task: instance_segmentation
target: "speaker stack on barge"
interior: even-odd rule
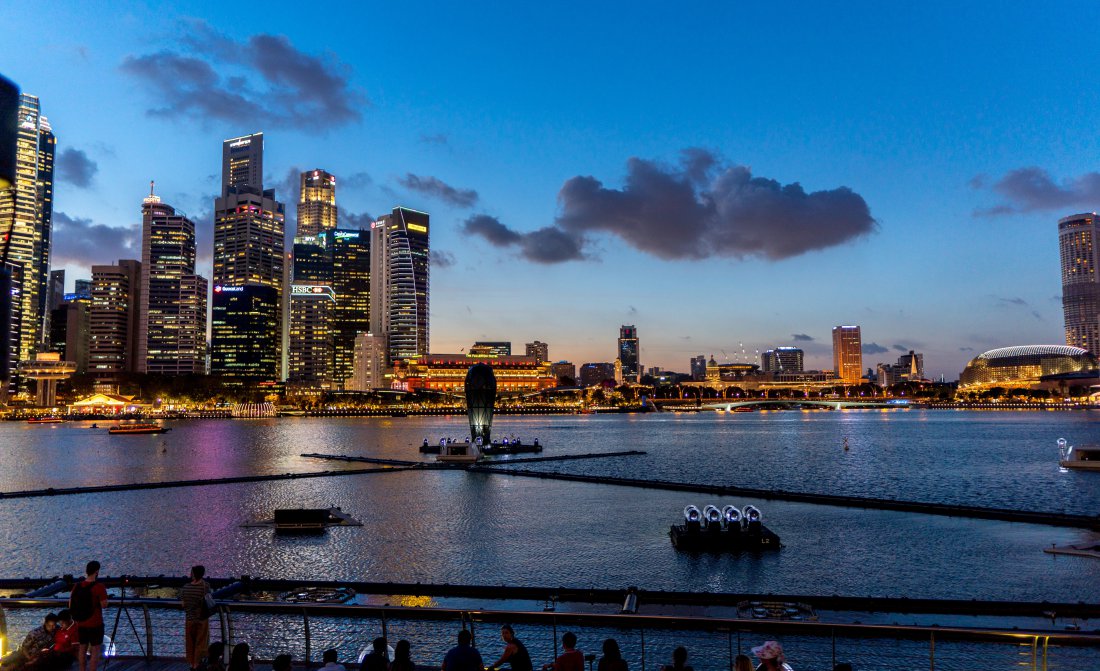
[[[714,505],[706,505],[702,512],[693,504],[684,508],[684,523],[671,526],[669,534],[674,547],[678,550],[693,552],[731,552],[777,550],[781,548],[780,537],[763,525],[761,512],[755,506],[749,505],[740,510],[730,504],[720,510]]]

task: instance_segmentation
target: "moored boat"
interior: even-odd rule
[[[137,423],[133,424],[122,424],[109,427],[108,434],[151,434],[164,433],[170,430],[170,429],[161,425],[153,423]]]
[[[1089,445],[1075,446],[1069,445],[1064,438],[1060,438],[1057,442],[1060,452],[1060,458],[1059,465],[1064,468],[1088,470],[1100,470],[1100,445]]]
[[[51,417],[41,417],[31,418],[26,420],[28,424],[51,424],[62,423],[66,421],[59,417],[49,416]]]

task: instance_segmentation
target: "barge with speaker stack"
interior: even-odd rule
[[[684,523],[670,526],[669,534],[673,545],[677,550],[692,552],[752,552],[778,550],[782,547],[779,536],[763,525],[761,512],[755,506],[749,505],[740,510],[731,504],[719,510],[715,505],[706,505],[702,511],[692,504],[684,509]]]

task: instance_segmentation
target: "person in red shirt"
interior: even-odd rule
[[[577,640],[576,636],[571,632],[567,632],[562,636],[562,641],[564,649],[563,653],[557,657],[553,663],[547,664],[542,667],[543,671],[584,671],[584,657],[583,653],[575,648]]]
[[[68,609],[64,609],[58,613],[58,625],[54,633],[54,653],[67,656],[61,658],[64,662],[63,666],[68,666],[76,657],[78,645],[78,637],[77,628]]]
[[[108,597],[105,586],[97,580],[100,569],[100,562],[92,560],[88,563],[86,569],[86,578],[75,585],[70,597],[69,608],[76,623],[79,644],[77,655],[79,671],[96,671],[104,635],[104,626],[103,611],[108,605]]]

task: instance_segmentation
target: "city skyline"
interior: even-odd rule
[[[199,3],[184,16],[167,4],[128,10],[111,29],[91,8],[60,4],[31,16],[4,17],[30,44],[4,67],[25,93],[37,95],[59,138],[53,269],[66,268],[68,281],[89,276],[89,266],[138,256],[140,218],[133,205],[150,179],[198,227],[199,275],[210,277],[211,201],[217,191],[215,142],[261,130],[269,140],[264,179],[292,218],[301,172],[323,168],[341,185],[341,225],[360,225],[399,204],[433,214],[432,351],[456,351],[474,340],[546,341],[557,360],[612,361],[614,327],[631,322],[644,334],[640,357],[645,364],[685,372],[694,354],[751,361],[767,348],[792,345],[804,349],[807,369],[830,369],[829,329],[840,322],[862,325],[866,369],[913,349],[924,353],[928,377],[954,379],[971,357],[998,346],[1064,343],[1058,264],[1057,219],[1096,208],[1100,195],[1090,191],[1093,109],[1079,91],[1093,64],[1050,37],[1059,27],[1093,10],[1067,7],[965,13],[949,27],[932,29],[942,8],[856,10],[828,17],[811,8],[783,23],[766,8],[727,7],[666,14],[642,10],[589,56],[599,67],[579,71],[576,56],[557,62],[558,44],[583,37],[584,29],[553,13],[545,19],[562,30],[525,44],[511,37],[493,48],[512,55],[493,90],[473,75],[489,53],[468,45],[444,58],[440,39],[413,54],[369,60],[350,45],[344,25],[323,41],[313,20],[274,9],[253,33],[226,37],[227,11]],[[656,198],[662,185],[689,186],[708,174],[706,191],[734,207],[746,173],[838,199],[845,215],[824,238],[756,235],[755,247],[699,245],[701,232],[687,225],[713,216],[690,209],[674,240],[640,220],[628,228],[590,225],[619,199]],[[303,108],[252,105],[267,87],[286,93],[262,74],[264,65],[286,74],[294,62],[318,67],[318,77]],[[231,92],[215,73],[206,101],[164,79],[167,64],[184,62],[252,75],[254,88]],[[635,39],[690,25],[701,30],[709,65],[683,54],[634,52]],[[523,16],[461,15],[443,5],[416,22],[431,37],[486,21],[499,27],[522,25]],[[707,86],[709,111],[678,106],[687,85],[710,81],[751,53],[754,66],[730,71],[729,86]],[[616,48],[639,58],[646,86],[634,75],[601,89],[593,79],[618,59]],[[412,19],[399,7],[366,7],[340,24],[401,25]],[[851,44],[834,44],[814,28],[853,22]],[[154,20],[177,30],[178,44],[144,35],[140,26]],[[993,35],[1027,47],[992,65]],[[776,51],[778,25],[804,45],[791,56]],[[221,39],[242,49],[236,60],[208,47]],[[929,33],[916,48],[894,49],[885,33],[905,42]],[[243,111],[228,111],[219,95],[239,94]],[[49,36],[28,28],[45,20],[60,28]],[[1026,272],[999,262],[1004,257],[1026,262]],[[507,283],[484,268],[507,269]],[[686,82],[673,75],[691,64]],[[679,288],[670,278],[691,277]]]

